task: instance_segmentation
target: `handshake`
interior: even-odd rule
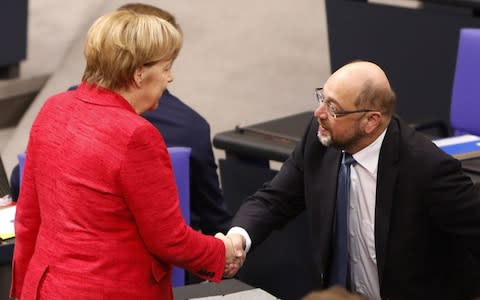
[[[246,256],[245,249],[245,240],[243,236],[236,233],[230,234],[227,236],[221,233],[216,233],[215,237],[223,241],[225,246],[226,252],[224,272],[223,276],[229,278],[235,276],[238,271],[243,264],[245,260]]]

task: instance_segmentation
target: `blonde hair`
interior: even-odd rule
[[[133,11],[137,13],[157,16],[158,17],[167,21],[172,25],[182,34],[183,34],[180,26],[177,22],[175,17],[169,12],[155,6],[142,3],[129,3],[119,7],[117,10],[128,10]]]
[[[87,34],[84,52],[86,60],[86,66],[82,80],[88,83],[114,90],[127,87],[133,80],[134,73],[137,68],[158,61],[176,59],[182,45],[182,35],[175,27],[159,17],[155,16],[137,13],[129,10],[119,10],[107,14],[97,19],[90,28]]]

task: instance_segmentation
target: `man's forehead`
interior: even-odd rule
[[[362,90],[363,86],[360,82],[352,80],[348,80],[347,78],[335,77],[330,77],[325,84],[323,91],[326,98],[333,99],[341,105],[350,103],[354,103],[358,96]]]

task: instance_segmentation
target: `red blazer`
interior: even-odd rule
[[[223,242],[213,237],[205,236],[193,230],[185,224],[179,208],[177,191],[167,150],[159,131],[136,113],[125,99],[113,92],[89,87],[83,83],[77,90],[59,94],[50,98],[39,113],[31,130],[24,173],[15,222],[16,234],[11,295],[25,299],[173,299],[170,274],[172,264],[185,268],[205,279],[219,281],[223,273],[225,254]]]

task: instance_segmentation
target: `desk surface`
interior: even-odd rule
[[[476,9],[480,8],[480,0],[422,0],[422,2],[429,3],[439,4],[444,5],[456,6],[468,8],[476,8]]]
[[[283,162],[285,161],[293,150],[295,146],[300,140],[306,128],[313,116],[312,111],[305,112],[273,120],[244,127],[238,127],[234,130],[223,132],[216,135],[213,140],[213,145],[217,148],[225,150],[228,154],[236,154],[247,157],[252,157]]]
[[[228,280],[223,280],[219,283],[208,282],[190,285],[179,287],[173,289],[174,296],[174,300],[184,300],[192,298],[213,296],[222,295],[243,291],[253,289],[253,287],[235,279],[226,279]]]

